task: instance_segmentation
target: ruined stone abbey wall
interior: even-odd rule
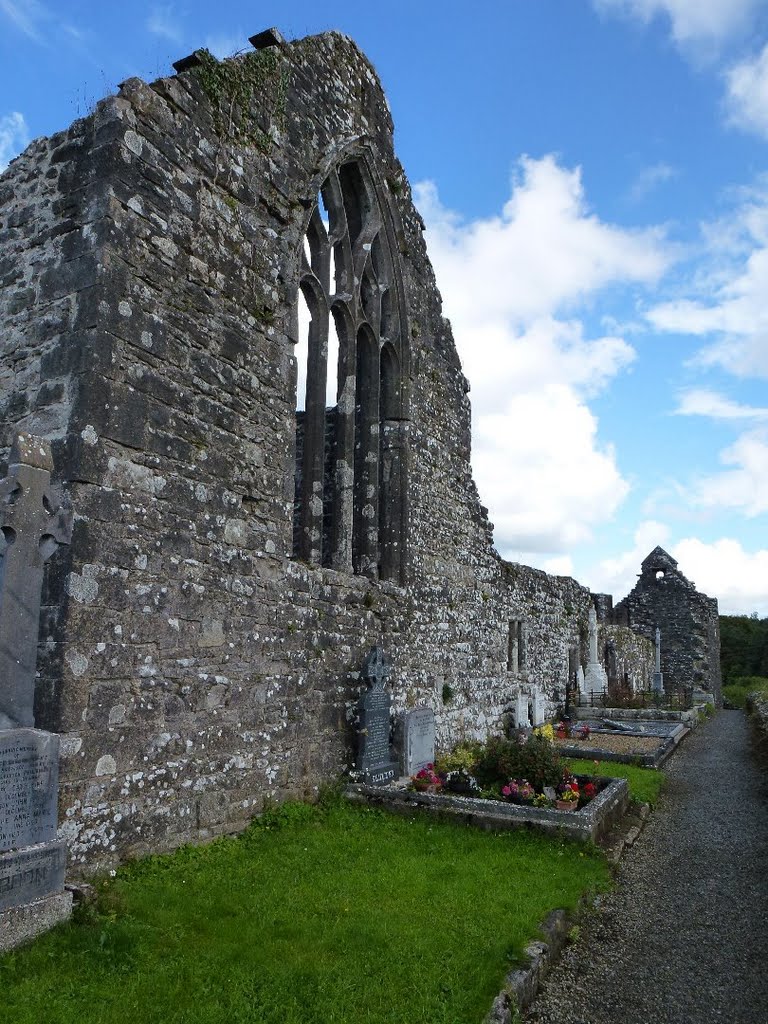
[[[719,616],[717,601],[698,591],[679,569],[677,561],[661,548],[657,546],[643,561],[638,581],[632,591],[614,609],[613,620],[652,640],[658,627],[661,640],[661,666],[665,690],[669,693],[680,693],[686,688],[695,688],[712,694],[718,706],[722,699],[722,683],[720,661]]]
[[[361,660],[374,643],[382,643],[393,665],[391,682],[396,709],[428,704],[437,714],[439,744],[496,729],[519,684],[545,688],[551,713],[564,692],[570,647],[584,648],[590,593],[574,581],[501,561],[470,473],[470,400],[403,170],[393,153],[391,117],[374,71],[349,39],[335,33],[265,48],[220,66],[209,59],[151,85],[133,78],[64,133],[35,141],[0,179],[1,444],[6,454],[16,427],[52,440],[57,488],[75,510],[73,543],[49,565],[41,627],[36,722],[63,735],[60,810],[73,871],[91,871],[124,857],[239,828],[269,800],[309,795],[351,767]],[[347,343],[338,367],[337,460],[329,476],[312,433],[296,489],[297,292],[311,295],[316,350],[330,301],[322,264],[330,244],[350,276],[331,310]],[[619,626],[601,625],[601,642],[613,638],[622,670],[645,683],[653,666],[651,645]],[[321,188],[346,223],[328,243],[314,212]],[[517,672],[510,660],[510,629],[523,637]],[[303,257],[308,232],[317,248]]]

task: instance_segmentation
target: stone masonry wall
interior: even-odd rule
[[[492,530],[471,478],[469,389],[460,367],[403,169],[393,154],[391,118],[374,70],[349,39],[332,32],[227,61],[224,79],[207,64],[149,84],[133,78],[65,132],[33,143],[0,178],[1,445],[6,452],[17,426],[45,436],[53,443],[58,489],[76,511],[73,544],[50,566],[40,640],[36,722],[63,735],[60,807],[73,870],[86,873],[135,855],[241,828],[266,800],[310,795],[352,766],[359,668],[370,646],[381,641],[393,664],[391,682],[397,710],[423,703],[436,709],[440,744],[496,729],[518,686],[545,688],[553,711],[566,683],[569,648],[583,643],[591,594],[575,582],[502,561],[492,547]],[[296,375],[294,315],[300,253],[309,215],[328,170],[350,153],[363,154],[388,202],[386,214],[401,266],[410,344],[407,571],[403,585],[312,566],[292,558]],[[246,108],[218,104],[228,74],[244,75],[253,90]],[[651,647],[607,625],[622,644],[627,668],[642,675]],[[518,674],[509,671],[510,621],[524,622],[526,652]]]

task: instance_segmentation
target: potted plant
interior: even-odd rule
[[[479,784],[472,774],[465,767],[461,767],[447,772],[442,776],[443,782],[443,789],[450,792],[468,795],[477,794],[481,791]]]
[[[433,764],[428,764],[425,768],[421,769],[416,775],[411,777],[410,784],[412,789],[419,792],[438,792],[442,785],[442,780],[439,775],[435,772]]]
[[[557,786],[556,795],[556,808],[562,810],[571,810],[577,807],[580,795],[580,790],[578,782],[574,776],[566,769],[563,774],[562,782]]]
[[[573,810],[577,808],[579,797],[579,791],[569,788],[560,793],[555,802],[556,809],[561,810]]]
[[[528,805],[533,803],[536,793],[532,784],[526,779],[512,779],[501,789],[502,795],[512,803]]]

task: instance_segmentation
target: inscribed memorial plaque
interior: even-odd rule
[[[66,852],[66,844],[63,840],[21,850],[0,854],[0,912],[18,906],[30,903],[63,890],[65,874]]]
[[[429,764],[433,764],[435,756],[435,718],[433,710],[425,707],[406,712],[403,724],[403,775],[414,775]]]
[[[34,729],[13,729],[0,732],[0,852],[46,842],[55,838],[57,823],[57,805],[59,736]]]

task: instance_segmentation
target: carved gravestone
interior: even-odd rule
[[[51,454],[47,442],[23,433],[16,438],[11,453],[8,477],[0,482],[0,712],[0,952],[13,947],[70,916],[72,895],[63,891],[67,844],[56,840],[58,787],[59,736],[33,728],[34,687],[43,565],[60,543],[68,543],[71,535],[71,513],[55,511],[50,489]]]
[[[61,509],[54,511],[54,501],[50,491],[51,452],[48,443],[28,434],[18,434],[11,451],[8,475],[0,484],[0,728],[27,727],[34,725],[33,709],[35,673],[44,564],[60,544],[69,544],[72,528],[72,514]]]
[[[533,725],[536,727],[542,726],[545,722],[546,698],[543,691],[536,687],[534,691],[532,703],[533,717]]]
[[[617,651],[613,640],[609,640],[606,645],[605,654],[605,664],[607,679],[607,685],[612,691],[617,687],[619,680]]]
[[[424,707],[408,711],[404,716],[402,726],[402,774],[411,776],[427,766],[434,763],[435,755],[435,715],[432,709]]]
[[[515,727],[519,729],[522,728],[529,728],[531,724],[529,716],[529,703],[528,696],[519,691],[515,698]]]
[[[363,665],[363,677],[367,683],[367,689],[361,696],[358,707],[358,751],[356,768],[362,775],[362,780],[365,784],[380,786],[386,785],[398,777],[398,766],[393,754],[390,742],[390,721],[391,697],[384,688],[390,669],[384,658],[383,649],[377,645],[368,654]]]

